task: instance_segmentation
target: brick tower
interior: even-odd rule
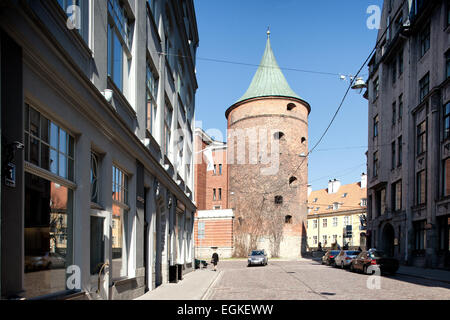
[[[229,207],[235,212],[234,232],[235,256],[246,256],[251,249],[265,249],[271,256],[289,258],[299,258],[306,247],[307,191],[307,176],[308,164],[306,156],[308,151],[308,116],[310,112],[310,105],[296,94],[289,86],[275,59],[270,42],[270,33],[268,30],[266,47],[262,60],[246,93],[226,111],[228,126],[229,199]]]

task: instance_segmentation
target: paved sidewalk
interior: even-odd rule
[[[150,291],[134,300],[202,300],[210,287],[221,273],[221,271],[214,272],[209,268],[207,269],[198,269],[185,275],[182,280],[177,283],[172,283],[164,284],[154,290]]]
[[[400,266],[397,272],[399,274],[426,279],[440,281],[448,283],[450,283],[450,271],[443,270],[437,269],[421,268],[410,266]]]

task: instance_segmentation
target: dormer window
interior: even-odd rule
[[[348,194],[349,193],[344,193],[342,196],[342,198],[346,198]]]
[[[340,204],[336,202],[332,204],[334,205],[332,206],[333,208],[333,210],[338,210],[340,206]]]
[[[318,200],[318,198],[314,198],[313,202],[316,203]]]
[[[288,224],[292,224],[292,216],[290,215],[286,215],[285,218],[285,223]]]

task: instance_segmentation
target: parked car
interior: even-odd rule
[[[361,252],[362,251],[342,250],[341,250],[339,254],[335,257],[335,266],[340,267],[343,269],[349,267],[351,264],[352,260],[358,256]]]
[[[51,265],[51,261],[50,261],[48,252],[40,255],[29,256],[25,256],[25,272],[28,272],[37,271],[49,269]]]
[[[329,265],[327,266],[334,265],[335,261],[335,257],[340,253],[340,250],[330,250],[326,252],[326,253],[322,258],[322,264]]]
[[[248,267],[252,266],[253,265],[267,265],[268,263],[268,258],[266,252],[263,250],[254,250],[249,254],[248,259]]]
[[[380,250],[376,249],[369,249],[368,251],[364,251],[359,254],[355,259],[353,259],[350,267],[351,271],[363,272],[365,274],[374,274],[374,268],[379,268],[381,273],[389,273],[394,274],[397,272],[399,265],[399,261],[393,257],[389,257],[386,253]]]

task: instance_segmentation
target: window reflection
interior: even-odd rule
[[[66,289],[66,277],[65,268],[72,264],[72,191],[66,187],[31,174],[26,173],[25,180],[25,224],[24,233],[25,265],[24,284],[27,298],[48,294]]]
[[[126,261],[124,243],[125,245],[125,237],[124,232],[126,229],[126,211],[119,206],[113,203],[112,229],[111,232],[112,254],[112,278],[114,279],[126,276],[127,272],[127,266]]]
[[[31,163],[66,179],[74,180],[74,138],[64,130],[59,127],[54,123],[49,120],[33,108],[25,105],[25,160]]]

